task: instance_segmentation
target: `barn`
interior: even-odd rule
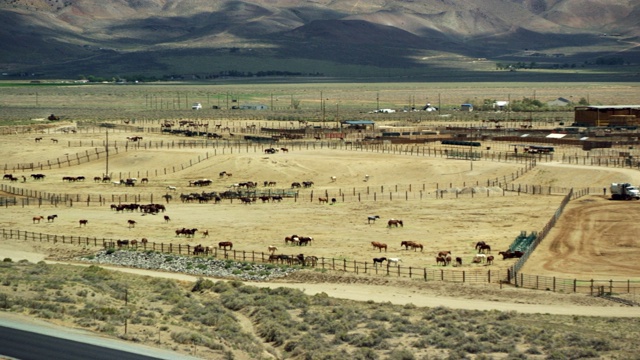
[[[636,126],[640,125],[639,121],[640,113],[640,105],[601,105],[599,106],[579,106],[575,107],[574,120],[573,126],[596,127]]]

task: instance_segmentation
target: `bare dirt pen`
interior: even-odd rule
[[[27,181],[11,184],[19,189],[76,195],[73,207],[34,206],[6,208],[1,227],[50,234],[131,240],[146,237],[150,242],[214,246],[220,241],[232,241],[236,251],[266,253],[269,245],[277,245],[279,253],[314,255],[319,257],[371,263],[373,257],[400,257],[402,266],[418,268],[436,268],[435,257],[439,251],[451,251],[454,257],[463,257],[463,269],[487,268],[485,264],[469,264],[476,252],[474,246],[479,240],[489,243],[496,260],[490,269],[505,270],[514,260],[503,261],[497,252],[506,249],[521,231],[538,231],[547,223],[559,205],[562,196],[518,194],[487,185],[487,180],[510,179],[526,165],[522,163],[485,161],[469,161],[377,152],[298,148],[287,153],[264,154],[259,147],[226,148],[224,155],[220,148],[157,149],[120,151],[110,156],[109,171],[127,176],[150,172],[149,183],[128,187],[93,181],[93,177],[103,175],[106,163],[103,159],[68,167],[43,171],[46,180],[34,181],[26,171]],[[624,238],[625,251],[607,252],[607,261],[597,261],[603,251],[587,225],[577,233],[574,224],[588,218],[579,216],[566,225],[573,236],[558,235],[545,241],[529,264],[565,264],[561,266],[526,266],[526,273],[564,277],[599,277],[630,279],[640,277],[640,270],[631,259],[637,255],[638,244],[628,236],[628,227],[611,226],[603,238]],[[537,167],[515,180],[514,184],[574,187],[605,187],[611,182],[640,182],[637,172],[632,170],[574,166],[540,162]],[[291,182],[314,181],[314,187],[300,190],[298,199],[288,198],[279,203],[257,201],[249,205],[223,200],[221,204],[182,203],[178,199],[180,194],[230,190],[235,183],[255,181],[262,190],[264,181],[276,181],[275,189],[289,189]],[[68,141],[100,141],[104,135],[99,133],[57,134],[58,144],[46,138],[39,142],[17,135],[4,136],[3,159],[40,161],[96,149],[65,146]],[[141,194],[167,206],[167,213],[158,215],[142,215],[137,212],[115,213],[108,205],[119,202],[131,203]],[[602,196],[594,195],[573,202],[570,208],[605,202],[608,221],[619,221],[636,207],[637,203],[605,201]],[[558,250],[578,234],[583,234],[582,251],[596,256],[585,261],[571,261],[575,254]],[[309,247],[286,245],[283,238],[295,234],[315,238]],[[155,170],[187,163],[192,159],[205,159],[208,153],[209,158],[183,170],[155,176]],[[425,246],[424,252],[407,250],[399,245],[404,240],[418,241]],[[185,140],[173,136],[145,134],[145,140],[157,141]],[[200,230],[193,239],[174,235],[182,227]],[[204,178],[213,179],[211,187],[189,187],[189,181]],[[388,253],[380,253],[371,246],[372,240],[389,244]],[[58,214],[56,221],[33,222],[32,217]],[[403,219],[405,227],[387,227],[387,219]],[[86,176],[85,182],[65,182],[62,176]],[[335,205],[321,204],[317,198],[326,196],[337,199]],[[168,192],[175,198],[168,204],[160,197]],[[368,223],[367,216],[380,215],[376,223]],[[100,195],[106,206],[98,206],[94,201]],[[87,227],[79,227],[79,219],[88,219]],[[232,173],[232,177],[218,177],[220,171]],[[437,197],[436,189],[444,190],[443,198]],[[94,199],[88,207],[85,200],[89,195]],[[168,191],[166,186],[177,186],[177,191]],[[171,222],[165,222],[162,215],[169,215]],[[128,226],[128,220],[136,221],[135,227]],[[201,235],[204,230],[210,231],[208,238]],[[128,135],[118,134],[118,142]]]

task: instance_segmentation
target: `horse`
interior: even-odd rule
[[[413,247],[414,242],[412,241],[402,241],[401,243],[401,247],[405,246],[405,250],[408,250],[409,247]]]
[[[386,257],[382,257],[380,258],[373,258],[373,261],[374,267],[377,267],[378,264],[382,265],[383,262],[387,260],[387,258]]]
[[[400,226],[403,227],[403,221],[401,220],[394,219],[390,219],[388,222],[388,227],[391,227],[393,224],[396,227]]]
[[[205,247],[201,244],[194,246],[193,253],[193,255],[197,255],[204,254],[205,252]]]
[[[218,243],[218,247],[221,249],[227,250],[227,248],[228,246],[230,251],[231,250],[233,246],[233,243],[229,241],[224,241],[226,242],[220,242]]]
[[[44,219],[44,216],[34,216],[33,219],[33,223],[40,223],[40,221]]]
[[[446,256],[451,254],[451,251],[440,251],[438,254],[438,256],[441,256],[446,257]]]
[[[473,260],[474,263],[482,263],[486,261],[486,255],[484,254],[476,254]]]
[[[170,217],[168,215],[164,215],[164,219],[167,224],[170,220]]]
[[[148,244],[148,239],[146,238],[142,238],[141,240],[141,244],[144,246],[146,246],[147,242]]]
[[[166,189],[168,190],[175,191],[177,190],[176,186],[167,186]]]
[[[305,245],[305,246],[313,241],[313,238],[311,237],[303,236],[299,238],[299,240],[298,245],[300,246]]]
[[[413,242],[412,247],[414,250],[415,251],[416,251],[418,247],[419,248],[421,249],[421,252],[423,252],[423,245],[421,243]]]
[[[79,226],[85,225],[83,226],[87,227],[86,226],[88,222],[89,221],[85,219],[81,219],[80,221],[79,219]]]
[[[314,256],[307,256],[305,259],[305,263],[309,265],[310,266],[314,267],[316,266],[318,261],[318,257]]]
[[[281,148],[279,149],[283,152],[288,152],[289,151],[288,148]]]
[[[122,240],[118,239],[117,241],[117,245],[119,248],[125,246],[129,246],[129,240]]]
[[[485,241],[478,241],[475,245],[474,249],[479,250],[480,247],[484,245],[486,245]]]
[[[204,230],[202,233],[202,237],[207,237],[209,236],[209,232],[208,230]]]
[[[486,260],[486,264],[489,265],[493,264],[494,256],[490,255],[488,256],[487,256]]]
[[[382,249],[385,249],[385,252],[387,252],[387,244],[373,241],[371,243],[374,249],[378,248],[380,253]]]
[[[134,220],[128,220],[127,223],[128,223],[128,227],[131,228],[135,227],[136,223],[136,221]]]
[[[503,260],[511,258],[519,258],[523,256],[524,254],[524,252],[520,251],[514,251],[509,250],[505,251],[502,251],[498,252],[498,255],[502,255],[503,256]]]
[[[481,245],[478,250],[479,253],[485,252],[485,251],[490,253],[491,252],[491,248],[490,245],[486,244],[482,245]]]
[[[399,263],[403,261],[399,258],[387,258],[388,265],[395,264],[393,265],[399,266]]]
[[[289,244],[287,243],[291,242],[295,244],[298,244],[300,240],[300,239],[297,235],[293,235],[290,237],[285,237],[284,242],[285,240],[285,244]]]
[[[148,183],[149,179],[148,181],[148,178],[142,178],[141,181],[141,183]]]
[[[452,259],[451,255],[447,255],[445,258],[446,262],[446,265],[449,265],[450,264]]]
[[[456,266],[462,266],[462,258],[460,257],[456,257]]]
[[[336,182],[337,178],[336,176],[331,176],[331,180],[332,182]]]
[[[54,218],[57,218],[57,215],[51,215],[47,216],[47,218],[48,222],[52,222],[56,219]]]
[[[372,216],[368,216],[368,224],[370,224],[373,220],[374,224],[376,220],[380,218],[380,216],[378,215],[374,215]]]
[[[443,264],[441,265],[446,266],[446,258],[442,256],[437,256],[436,259],[436,264],[438,265]]]
[[[273,253],[271,254],[276,253],[274,252],[278,250],[278,248],[276,246],[270,245],[272,246],[268,246],[268,252]]]
[[[40,140],[44,139],[41,137],[36,137],[35,140],[35,142],[40,142]]]
[[[329,199],[328,201],[328,198],[324,197],[319,197],[318,200],[319,203],[328,203]]]

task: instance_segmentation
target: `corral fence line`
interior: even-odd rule
[[[564,198],[556,211],[547,224],[537,234],[536,238],[521,258],[511,267],[507,271],[507,277],[506,282],[511,283],[518,287],[540,290],[569,293],[586,293],[595,296],[611,295],[615,293],[634,293],[640,290],[640,280],[619,280],[573,279],[559,278],[551,276],[546,276],[526,274],[520,272],[524,265],[538,245],[544,240],[561,216],[567,204],[572,200],[589,194],[594,190],[589,188],[578,190],[571,189]]]
[[[511,270],[473,269],[464,269],[426,268],[384,265],[375,266],[371,263],[352,260],[329,258],[318,258],[315,268],[352,273],[395,277],[454,283],[487,284],[504,284],[507,280]],[[595,296],[610,295],[614,293],[636,293],[640,288],[640,280],[622,280],[570,279],[551,276],[529,275],[518,273],[517,286],[526,288],[556,292],[589,294]],[[12,239],[67,244],[81,246],[91,246],[107,249],[116,248],[117,240],[93,237],[54,235],[2,228],[2,235],[3,239]],[[211,252],[205,256],[226,260],[256,263],[269,263],[270,253],[221,249],[210,247]],[[180,244],[148,242],[144,245],[139,242],[137,246],[122,248],[131,251],[148,251],[187,256],[203,256],[193,254],[195,246]],[[276,263],[276,265],[289,266],[289,265]],[[295,257],[296,253],[289,256]],[[297,246],[290,246],[296,248],[301,248]]]
[[[437,281],[459,283],[471,283],[475,284],[490,283],[499,284],[506,276],[505,270],[479,269],[456,270],[446,269],[426,268],[384,265],[375,266],[371,263],[352,260],[319,257],[315,267],[326,270],[349,272],[359,274],[404,277],[415,279],[421,279],[425,281]],[[93,246],[107,249],[116,248],[117,240],[93,237],[54,235],[2,228],[2,235],[3,239],[13,239],[66,244],[81,246]],[[212,247],[210,252],[207,256],[218,259],[256,263],[269,263],[270,253],[250,251],[228,250]],[[138,243],[137,247],[125,247],[123,249],[141,251],[151,251],[170,254],[193,256],[195,246],[179,244],[148,242],[144,244]],[[297,257],[294,253],[291,257]],[[288,264],[278,264],[284,266]],[[300,246],[291,246],[296,248]]]
[[[567,188],[538,185],[516,184],[507,184],[494,180],[488,180],[485,185],[477,181],[470,183],[463,182],[463,189],[457,188],[452,183],[446,184],[435,184],[435,189],[426,190],[426,184],[415,186],[411,184],[407,185],[388,186],[368,187],[360,189],[354,188],[347,190],[338,189],[326,190],[310,190],[307,194],[293,189],[283,189],[263,188],[256,190],[234,192],[233,196],[222,196],[222,201],[216,205],[231,204],[238,204],[244,206],[270,206],[271,199],[260,201],[260,197],[265,196],[269,197],[279,195],[297,202],[306,201],[320,203],[319,197],[329,200],[335,199],[337,203],[356,202],[407,201],[422,201],[430,199],[468,199],[502,196],[538,195],[547,196],[555,196],[566,193]],[[0,183],[0,191],[15,195],[13,196],[0,196],[0,207],[19,206],[23,207],[34,206],[40,207],[45,206],[63,207],[84,206],[103,206],[112,204],[133,203],[137,204],[180,201],[180,195],[171,195],[171,201],[166,200],[167,193],[101,194],[70,194],[52,193],[26,189]],[[246,204],[238,199],[247,196],[257,200],[252,204]],[[214,201],[210,199],[202,201],[195,200],[184,203],[203,204],[210,204]],[[590,193],[601,191],[601,189],[589,188]],[[222,192],[211,192],[221,196],[229,190]],[[440,190],[441,185],[450,186]],[[191,187],[195,191],[199,187]],[[482,189],[486,184],[487,190]],[[197,194],[202,194],[200,189]]]

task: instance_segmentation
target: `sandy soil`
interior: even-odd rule
[[[3,228],[50,234],[116,239],[139,239],[146,236],[150,242],[215,246],[222,240],[234,241],[234,249],[266,253],[268,245],[276,245],[281,253],[313,255],[351,261],[368,261],[382,255],[402,258],[404,266],[436,268],[435,257],[438,251],[447,250],[463,258],[463,268],[487,270],[487,265],[469,264],[475,253],[474,244],[479,240],[491,244],[494,252],[507,248],[520,232],[540,230],[552,217],[562,198],[558,195],[530,195],[507,192],[485,185],[491,179],[510,179],[523,168],[523,164],[486,161],[475,161],[472,170],[468,161],[384,153],[294,148],[290,152],[267,155],[258,150],[219,154],[179,172],[149,176],[149,184],[126,188],[90,181],[104,171],[104,161],[95,161],[75,166],[43,171],[48,177],[44,180],[12,184],[25,191],[44,191],[76,195],[80,198],[100,195],[110,200],[126,194],[130,202],[136,194],[154,194],[155,199],[166,193],[166,185],[177,185],[176,197],[181,193],[226,190],[235,183],[246,181],[276,181],[278,188],[288,188],[291,182],[311,180],[316,183],[311,189],[303,189],[297,201],[286,199],[281,203],[258,203],[246,205],[224,201],[221,205],[173,202],[167,204],[168,224],[162,217],[137,213],[117,213],[106,206],[76,202],[73,207],[56,207],[49,205],[4,208],[0,224]],[[632,236],[637,226],[633,221],[639,202],[611,202],[599,193],[572,201],[557,226],[525,266],[525,273],[563,277],[640,279],[640,264],[634,261],[639,254],[638,243]],[[360,275],[309,272],[286,280],[311,293],[323,291],[331,295],[361,300],[369,299],[434,306],[439,304],[472,308],[620,316],[638,316],[634,311],[617,311],[618,305],[582,295],[566,295],[486,285],[455,285]],[[613,182],[640,183],[640,173],[632,170],[563,165],[558,163],[539,163],[535,169],[514,180],[514,184],[602,188]],[[117,173],[146,172],[186,163],[191,159],[213,153],[212,149],[154,150],[123,151],[111,158],[110,169]],[[0,258],[39,260],[69,260],[80,251],[91,252],[94,248],[72,250],[64,245],[1,239]],[[60,135],[60,143],[7,136],[7,141],[0,151],[17,163],[15,149],[23,146],[30,159],[50,159],[85,150],[64,146],[63,136],[82,136],[85,141],[102,138],[100,134]],[[284,245],[283,238],[293,234],[312,236],[315,241],[307,248]],[[209,231],[210,237],[178,238],[174,230],[183,227]],[[423,252],[408,251],[399,246],[402,240],[418,241],[426,245]],[[215,184],[206,188],[188,187],[189,180],[212,178]],[[389,243],[389,252],[380,254],[369,245],[372,240]],[[503,271],[514,262],[497,258],[491,270]],[[84,183],[61,182],[61,178],[68,175],[88,177]],[[325,194],[338,200],[335,205],[319,204],[316,199]],[[59,215],[55,222],[32,222],[34,216]],[[386,219],[404,219],[405,227],[387,228]],[[454,189],[463,190],[456,198],[455,192],[446,192],[444,198],[436,198],[436,189]],[[369,224],[366,218],[371,215],[380,215],[380,221]],[[219,171],[234,173],[232,177],[218,178]],[[78,227],[78,219],[89,219],[87,227]],[[392,287],[393,291],[375,291],[378,286]],[[127,220],[136,220],[136,227],[128,227]],[[576,308],[562,311],[564,305]],[[492,303],[504,303],[491,308]]]

